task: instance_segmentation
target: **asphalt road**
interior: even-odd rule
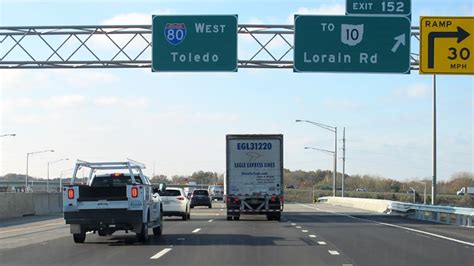
[[[0,265],[140,265],[144,264],[177,265],[376,265],[474,265],[474,229],[423,222],[395,216],[375,214],[351,208],[321,204],[312,205],[302,204],[286,204],[282,222],[268,221],[262,216],[241,216],[241,221],[227,221],[223,204],[215,202],[213,209],[201,208],[193,208],[190,221],[183,221],[178,218],[165,218],[163,237],[152,237],[149,242],[144,244],[136,242],[135,234],[118,232],[112,236],[104,237],[88,233],[85,244],[75,244],[61,217],[31,217],[0,222]]]

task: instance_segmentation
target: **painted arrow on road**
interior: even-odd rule
[[[459,44],[460,43],[468,37],[470,36],[470,33],[469,33],[460,27],[457,27],[457,31],[453,32],[433,32],[429,33],[428,38],[428,68],[434,68],[434,60],[435,44],[435,40],[438,38],[457,38],[457,43]]]

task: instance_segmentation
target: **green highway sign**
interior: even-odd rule
[[[152,17],[152,72],[169,71],[174,71],[178,72],[183,71],[237,71],[237,35],[238,23],[237,15],[202,15],[198,16],[190,15],[160,15]]]
[[[295,15],[294,50],[294,72],[348,72],[371,73],[410,73],[410,49],[411,23],[407,17],[399,16],[382,17],[378,16],[331,16]]]
[[[349,15],[398,15],[407,16],[411,17],[411,0],[346,0],[346,14]]]

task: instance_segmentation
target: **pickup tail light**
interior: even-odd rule
[[[186,199],[182,196],[177,197],[178,200],[182,200]]]
[[[75,189],[71,188],[70,189],[69,188],[67,192],[68,198],[69,199],[74,199],[75,195],[74,190]]]
[[[134,187],[131,188],[131,194],[132,198],[137,198],[138,196],[138,188],[134,186]]]

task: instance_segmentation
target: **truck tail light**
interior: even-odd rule
[[[238,198],[234,198],[234,203],[238,203],[239,199]]]
[[[68,188],[67,196],[68,194],[68,199],[74,199],[75,193],[74,194],[74,189],[70,188],[69,190]]]
[[[284,201],[284,196],[280,196],[279,198],[281,203],[285,202]]]
[[[131,196],[134,198],[138,197],[138,188],[136,187],[132,187],[131,190]]]
[[[177,197],[178,201],[179,199],[180,201],[186,199],[182,196]]]
[[[275,202],[276,200],[276,199],[273,195],[271,198],[271,202]]]

